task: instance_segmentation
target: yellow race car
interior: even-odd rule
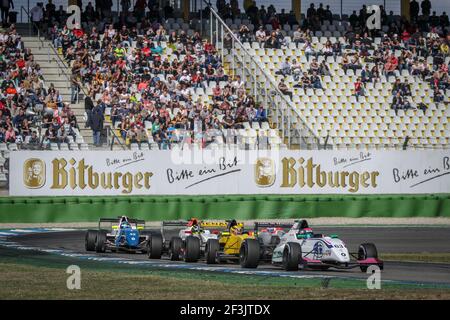
[[[205,249],[205,257],[208,264],[222,263],[230,261],[240,263],[241,267],[246,268],[255,268],[258,266],[260,255],[260,244],[254,233],[244,231],[243,223],[237,223],[236,220],[229,220],[226,231],[221,232],[218,239],[208,239]]]

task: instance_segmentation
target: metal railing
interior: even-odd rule
[[[107,125],[106,128],[107,137],[106,135],[107,141],[107,145],[109,146],[110,150],[113,150],[113,147],[115,143],[116,140],[123,150],[127,150],[128,148],[122,141],[121,137],[119,138],[114,130],[116,130],[111,125]]]
[[[267,109],[268,116],[281,132],[283,138],[287,140],[288,148],[297,143],[301,149],[320,149],[321,145],[320,140],[291,101],[279,90],[278,85],[273,78],[247,49],[206,0],[205,5],[209,7],[210,15],[208,33],[211,43],[221,52],[222,64],[225,60],[230,63],[231,71],[236,75],[240,75],[247,88],[255,98],[255,101],[263,104]],[[231,43],[230,49],[224,47],[226,37]],[[250,78],[252,81],[245,81]]]
[[[24,11],[28,19],[28,32],[30,36],[32,34],[31,29],[32,29],[31,18],[29,14],[29,4],[27,9],[23,6],[21,6],[20,12],[21,18],[21,22],[23,22],[23,13]]]
[[[52,43],[48,45],[43,41],[48,40],[42,36],[42,32],[37,24],[32,21],[31,16],[29,12],[26,8],[22,6],[21,9],[21,16],[23,12],[28,17],[29,29],[29,36],[33,35],[32,30],[33,25],[37,32],[37,37],[39,41],[40,45],[39,49],[46,47],[47,51],[48,63],[55,62],[58,68],[58,76],[64,76],[66,79],[68,84],[68,88],[72,87],[71,86],[71,75],[67,71],[70,67],[61,57],[57,50]],[[79,86],[84,95],[87,96],[86,90],[83,86]],[[76,96],[77,104],[79,101],[79,96],[80,90],[76,90]],[[52,55],[52,58],[49,56]]]

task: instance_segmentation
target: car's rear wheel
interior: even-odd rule
[[[241,267],[246,268],[255,268],[257,267],[259,263],[260,251],[260,245],[258,240],[256,239],[245,239],[245,240],[241,246],[240,251],[240,263]]]
[[[162,236],[159,234],[152,234],[151,236],[150,234],[147,244],[147,250],[148,258],[151,259],[160,259],[162,254],[163,242]]]
[[[196,262],[199,260],[200,256],[200,239],[196,237],[192,236],[188,236],[185,241],[184,256],[185,263],[186,262]]]
[[[293,242],[288,242],[285,247],[283,254],[282,262],[283,268],[287,271],[297,271],[301,260],[302,252],[300,244]]]
[[[170,242],[169,251],[169,259],[173,261],[177,261],[180,260],[181,253],[183,242],[181,238],[179,237],[173,237]]]
[[[102,232],[104,231],[100,231],[96,233],[95,247],[95,251],[98,253],[102,253],[106,251],[106,233]]]
[[[95,249],[95,244],[97,232],[97,230],[87,230],[85,237],[85,247],[86,251],[94,251]]]
[[[206,245],[205,249],[205,253],[206,263],[209,264],[213,264],[217,263],[217,256],[220,249],[220,245],[218,240],[216,239],[208,239]]]
[[[378,259],[378,254],[376,246],[372,243],[362,243],[364,244],[360,244],[358,251],[358,260],[365,260],[369,258],[373,258]],[[364,266],[360,266],[360,268],[362,272],[366,272],[368,268],[367,264]]]

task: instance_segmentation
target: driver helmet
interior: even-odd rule
[[[120,228],[127,228],[131,227],[130,223],[128,222],[128,218],[126,216],[122,216],[120,220]]]
[[[194,226],[198,226],[199,225],[198,220],[197,218],[191,218],[188,222],[188,226],[190,227]]]
[[[231,234],[235,235],[239,235],[242,234],[242,229],[240,225],[236,224],[237,225],[233,225],[230,229]]]
[[[304,235],[306,235],[307,238],[311,238],[313,236],[313,232],[311,228],[304,228],[300,230],[299,229],[299,234]]]

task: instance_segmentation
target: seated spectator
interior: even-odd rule
[[[333,47],[331,41],[328,40],[325,45],[323,49],[322,48],[322,52],[325,57],[332,56],[333,56]]]
[[[342,54],[342,50],[341,45],[339,42],[335,42],[333,45],[333,55],[336,60],[336,57],[341,55]]]
[[[204,86],[203,82],[204,78],[201,72],[202,71],[198,71],[193,75],[192,80],[192,85],[196,88],[203,88],[204,90]]]
[[[16,133],[13,127],[11,126],[9,126],[5,134],[5,136],[4,141],[8,143],[15,143],[16,141]]]
[[[385,76],[388,76],[394,74],[394,71],[397,70],[398,64],[398,59],[394,54],[390,54],[389,56],[388,54],[386,61],[384,65],[384,70]]]
[[[260,45],[260,47],[263,47],[264,43],[265,44],[269,37],[267,36],[265,31],[261,25],[255,35],[256,40]]]
[[[411,107],[408,101],[402,95],[401,97],[401,92],[397,92],[397,93],[393,99],[392,106],[391,104],[391,109],[394,109],[397,116],[398,112],[398,110],[401,109],[405,110]]]
[[[311,74],[320,72],[319,71],[320,65],[318,64],[317,59],[318,58],[313,58],[312,62],[310,64],[310,68],[309,73]]]
[[[367,64],[363,70],[362,69],[361,76],[361,80],[363,83],[372,82],[372,73],[369,69],[369,67]]]
[[[348,64],[347,69],[351,69],[356,73],[357,68],[358,69],[362,69],[362,67],[359,55],[357,54],[356,54],[351,58],[351,62]]]
[[[294,85],[294,87],[306,89],[313,88],[313,85],[309,77],[305,74],[301,77],[299,84]]]
[[[286,57],[284,61],[282,62],[280,70],[275,73],[278,74],[285,76],[291,74],[291,69],[292,67],[289,61],[289,57]]]
[[[329,68],[326,62],[324,61],[326,60],[323,60],[320,65],[318,72],[319,74],[323,76],[330,75],[331,75],[331,73]]]
[[[302,75],[302,66],[300,62],[299,62],[295,59],[293,59],[291,67],[292,72],[294,80],[294,81],[298,81]]]
[[[379,69],[377,65],[373,66],[375,67],[372,67],[371,71],[369,72],[371,72],[371,76],[374,83],[376,82],[380,82],[381,80]]]
[[[243,24],[240,26],[239,33],[239,40],[242,42],[246,42],[251,41],[251,35],[250,30],[249,30],[247,25]]]
[[[254,121],[261,123],[262,122],[267,122],[268,120],[267,116],[267,112],[262,105],[259,105],[257,109],[256,114],[253,120]]]
[[[439,103],[444,102],[444,96],[441,90],[437,89],[434,90],[433,100],[435,103]]]
[[[309,41],[305,41],[305,43],[303,47],[303,49],[308,60],[310,56],[313,56],[317,58],[317,54],[314,49],[312,45]]]
[[[68,134],[65,128],[65,126],[62,126],[58,129],[57,134],[57,141],[60,143],[68,143]]]
[[[272,32],[271,34],[266,41],[265,45],[265,49],[266,48],[280,49],[281,47],[281,43],[279,38],[277,37],[275,32]]]
[[[300,43],[304,43],[305,42],[304,38],[304,34],[301,29],[301,27],[299,27],[293,32],[293,36],[292,41],[296,44]]]
[[[313,72],[312,76],[310,78],[311,84],[312,82],[312,87],[315,89],[322,89],[322,86],[320,78],[316,72]]]
[[[285,85],[284,79],[281,79],[280,83],[278,84],[278,88],[284,95],[288,95],[292,100],[292,92],[290,91],[289,90],[286,84]]]
[[[221,101],[223,100],[222,94],[222,90],[219,85],[218,82],[215,87],[212,90],[213,95],[213,99]]]
[[[36,131],[32,131],[31,136],[28,142],[28,143],[30,146],[30,147],[35,149],[39,146],[40,142],[40,140],[38,136]]]
[[[358,77],[356,82],[354,84],[354,91],[357,101],[359,101],[359,97],[365,95],[364,84],[362,81],[361,77]]]

